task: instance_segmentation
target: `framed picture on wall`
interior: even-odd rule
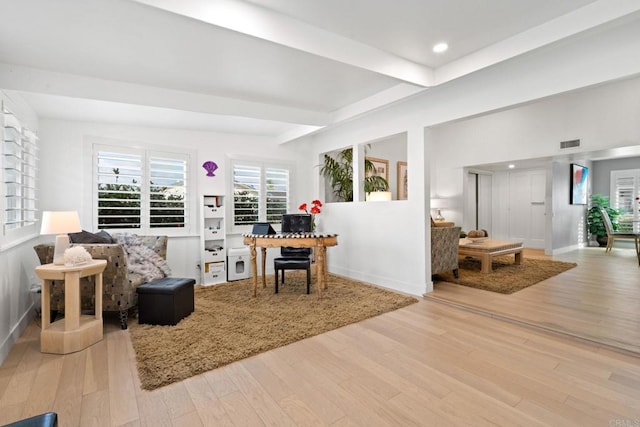
[[[571,164],[570,199],[570,204],[577,205],[587,205],[587,196],[588,168],[577,164]]]
[[[407,162],[401,161],[397,161],[397,200],[408,200],[408,175]]]
[[[370,157],[366,157],[366,161],[367,160],[373,163],[374,167],[374,175],[384,178],[388,183],[389,179],[389,162],[388,160]]]

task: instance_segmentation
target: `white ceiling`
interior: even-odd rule
[[[0,88],[20,92],[41,117],[265,135],[286,141],[480,69],[596,28],[640,10],[639,1],[617,0],[267,0],[4,0],[0,1]],[[440,56],[430,51],[434,43],[447,42],[451,49]]]

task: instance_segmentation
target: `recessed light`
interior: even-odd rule
[[[510,164],[509,163],[508,168],[511,169],[515,168],[515,165],[514,164]]]
[[[439,43],[435,45],[434,44],[433,51],[435,53],[440,53],[445,52],[448,48],[448,44],[446,43]]]

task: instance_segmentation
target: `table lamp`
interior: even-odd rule
[[[447,208],[445,199],[437,198],[433,198],[435,199],[431,199],[431,208],[436,210],[436,215],[435,220],[438,221],[443,221],[446,219],[442,216],[441,212],[441,208]]]
[[[64,251],[70,247],[68,233],[78,232],[82,231],[77,211],[44,211],[43,214],[40,234],[45,235],[56,234],[56,240],[54,253],[53,263],[57,265],[64,265]]]

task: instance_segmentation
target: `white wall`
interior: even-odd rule
[[[554,187],[548,187],[548,202],[547,214],[554,223],[547,226],[553,229],[552,239],[548,242],[547,253],[554,253],[586,243],[587,237],[582,228],[576,225],[583,219],[584,207],[569,204],[569,158],[580,159],[579,163],[584,164],[590,152],[608,147],[619,147],[640,144],[640,96],[640,78],[636,77],[547,99],[512,109],[439,126],[433,128],[434,138],[442,149],[436,151],[432,164],[436,177],[440,177],[461,163],[471,164],[480,169],[482,163],[505,162],[516,163],[520,160],[542,157],[547,159],[547,168],[551,172],[552,156],[565,159],[557,161],[550,176]],[[498,227],[493,234],[507,236],[508,232],[502,226],[508,223],[508,212],[504,204],[508,199],[508,185],[504,172],[494,173],[494,224]],[[560,140],[581,139],[580,149],[559,150]],[[439,178],[434,178],[439,194],[447,191]],[[598,182],[596,172],[592,170],[590,182]],[[482,147],[476,151],[468,147]]]
[[[448,210],[447,218],[462,225],[464,170],[466,166],[557,155],[559,141],[580,137],[583,144],[575,153],[638,143],[640,134],[636,90],[618,95],[598,97],[597,102],[604,101],[607,108],[595,108],[593,100],[566,101],[562,98],[551,98],[543,107],[527,106],[484,117],[480,133],[476,124],[455,121],[521,105],[540,99],[640,73],[640,26],[635,22],[625,22],[596,34],[589,33],[556,46],[550,46],[425,91],[409,99],[310,137],[318,154],[408,131],[409,199],[406,203],[396,202],[385,208],[374,208],[365,203],[330,204],[322,221],[330,228],[344,233],[329,259],[329,270],[410,293],[431,290],[428,234],[424,232],[430,192],[454,201],[454,208]],[[435,127],[422,138],[414,136],[426,128],[449,122],[451,126]],[[545,114],[544,108],[552,108],[552,112]]]
[[[40,283],[33,270],[37,263],[37,257],[32,248],[40,236],[33,234],[25,236],[21,235],[18,240],[8,241],[1,239],[0,254],[0,365],[5,358],[13,345],[34,315],[32,308],[32,296],[29,290],[33,284]],[[14,96],[10,98],[0,90],[0,97],[16,115],[30,130],[38,131],[38,120],[35,114],[23,100]],[[0,189],[0,195],[2,195],[4,189]]]
[[[92,209],[91,142],[98,138],[115,141],[128,141],[141,146],[177,147],[194,151],[196,159],[191,164],[196,171],[197,183],[196,194],[229,194],[230,177],[229,173],[230,155],[241,158],[287,160],[295,163],[298,173],[292,177],[292,194],[294,198],[312,198],[311,185],[308,179],[308,158],[294,146],[278,145],[270,138],[242,135],[220,134],[209,132],[98,124],[46,119],[41,121],[41,180],[42,192],[41,205],[43,210],[79,210],[83,228],[92,231]],[[199,216],[188,236],[170,237],[167,257],[174,276],[193,277],[198,278],[200,234],[198,228]],[[215,161],[219,166],[214,177],[208,177],[201,165],[208,160]],[[226,247],[242,246],[241,236],[230,235]]]

